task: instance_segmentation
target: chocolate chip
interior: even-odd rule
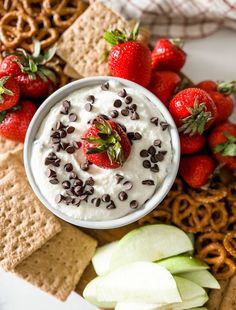
[[[146,168],[150,168],[151,166],[151,164],[149,160],[144,160],[143,163],[143,167]]]
[[[63,195],[59,194],[57,194],[55,198],[55,202],[58,203],[59,203],[65,199],[65,197]]]
[[[46,157],[44,163],[46,166],[51,164],[54,163],[54,159],[49,159],[51,158]]]
[[[69,154],[73,154],[75,151],[75,150],[74,146],[69,146],[66,148],[66,152]]]
[[[150,120],[150,122],[157,126],[158,126],[159,119],[156,117],[152,117]]]
[[[106,82],[102,84],[101,87],[102,90],[107,91],[109,88],[109,84],[110,83]]]
[[[128,116],[129,115],[129,111],[126,107],[126,109],[122,109],[121,112],[122,115],[124,116]]]
[[[71,172],[69,178],[70,179],[78,179],[78,177],[76,173],[75,172]]]
[[[125,191],[121,191],[118,195],[119,200],[124,201],[128,198],[128,196],[126,192]]]
[[[135,132],[134,135],[134,140],[139,140],[143,137],[142,136],[139,132]]]
[[[74,206],[75,204],[78,208],[80,205],[81,201],[79,197],[75,197],[77,198],[74,198]]]
[[[61,148],[62,148],[60,143],[56,144],[53,144],[52,146],[55,151],[55,152],[59,152]]]
[[[86,103],[85,106],[85,110],[89,112],[92,110],[92,105],[90,103]]]
[[[94,179],[91,177],[89,177],[85,182],[86,185],[91,185],[92,187],[95,183]]]
[[[152,155],[150,159],[152,163],[157,163],[159,161],[157,160],[155,155]]]
[[[154,164],[150,169],[151,171],[155,173],[159,172],[159,168],[157,164]]]
[[[49,180],[50,183],[55,185],[56,184],[60,183],[58,182],[60,181],[56,178],[53,178]]]
[[[68,206],[70,204],[73,203],[74,199],[71,197],[69,196],[65,198],[65,201]]]
[[[136,111],[137,109],[137,105],[135,104],[133,104],[129,107],[131,111]]]
[[[130,104],[132,101],[133,100],[131,96],[126,96],[124,101],[125,101],[126,104]]]
[[[101,199],[99,198],[95,198],[93,202],[96,207],[99,207],[101,203]]]
[[[144,185],[149,185],[150,186],[155,185],[154,181],[149,179],[145,180],[143,180],[142,183]]]
[[[152,155],[154,155],[156,152],[156,150],[154,146],[150,146],[148,149],[148,153]]]
[[[83,171],[88,171],[89,170],[89,166],[88,162],[85,162],[81,164],[80,167]]]
[[[66,180],[62,182],[62,187],[65,189],[69,189],[71,185],[69,181]]]
[[[55,178],[56,176],[56,172],[54,170],[50,169],[48,169],[46,173],[47,177],[50,178]]]
[[[55,138],[60,138],[60,133],[58,131],[54,131],[50,136],[50,137]]]
[[[164,155],[168,154],[167,153],[167,151],[163,150],[164,151],[160,151],[158,152]]]
[[[124,178],[125,177],[119,174],[117,174],[116,173],[115,178],[118,185]]]
[[[73,185],[74,187],[78,186],[82,186],[83,185],[83,181],[80,179],[76,179],[74,180],[73,181]]]
[[[109,202],[110,200],[111,199],[109,194],[103,194],[101,198],[103,202]]]
[[[126,191],[127,190],[131,190],[133,186],[132,182],[128,181],[125,181],[123,184],[123,185]]]
[[[93,186],[88,185],[86,188],[86,193],[90,195],[91,195],[94,193],[94,189]]]
[[[82,200],[87,201],[88,195],[86,194],[84,194],[80,196],[80,200]]]
[[[112,201],[105,207],[108,209],[115,209],[116,207],[113,201]]]
[[[53,138],[51,139],[53,144],[57,144],[60,143],[61,139],[60,141],[60,138]]]
[[[119,125],[125,133],[126,131],[127,133],[127,131],[126,127],[122,124],[119,123]]]
[[[113,104],[114,106],[114,107],[118,108],[122,106],[122,101],[120,99],[116,99]]]
[[[66,127],[62,122],[58,121],[56,124],[56,129],[59,130],[64,129]]]
[[[140,156],[143,157],[148,157],[149,155],[148,151],[144,149],[140,151]]]
[[[52,159],[56,160],[57,158],[57,156],[54,152],[50,152],[47,157],[50,159]]]
[[[134,132],[128,132],[127,135],[130,141],[134,140],[135,139],[135,135]]]
[[[159,161],[163,161],[164,159],[164,155],[160,152],[158,152],[155,156],[156,160]]]
[[[165,131],[169,126],[170,125],[166,122],[160,122],[160,126],[161,126],[163,131]]]
[[[52,165],[56,167],[59,167],[60,165],[61,160],[60,159],[56,159],[53,163],[52,161]]]
[[[117,118],[119,114],[120,113],[116,110],[113,110],[110,112],[110,116],[113,118]]]
[[[69,116],[69,121],[71,122],[75,122],[77,119],[78,118],[76,114],[74,113],[70,113]]]
[[[86,99],[87,102],[93,104],[95,101],[95,97],[93,95],[89,95]]]
[[[109,120],[109,117],[107,115],[103,114],[99,114],[98,117],[101,118],[106,119],[104,120]]]
[[[71,106],[71,105],[70,101],[66,100],[64,100],[62,104],[65,109],[68,110]]]
[[[60,131],[60,138],[62,138],[66,137],[67,133],[64,129]]]
[[[75,131],[75,127],[71,126],[70,125],[67,129],[67,133],[70,134],[74,132]]]
[[[67,150],[65,149],[71,144],[64,142],[62,142],[61,145],[63,150]]]
[[[83,187],[79,186],[76,186],[73,190],[76,196],[80,196],[83,192]]]
[[[154,139],[153,145],[159,147],[161,147],[161,140],[160,139],[156,139],[155,141]]]
[[[134,111],[131,116],[131,120],[136,120],[140,119],[140,118],[139,114],[135,111]]]
[[[138,205],[138,201],[134,200],[133,199],[130,203],[130,208],[135,209],[137,208],[139,204]]]
[[[121,98],[125,98],[127,95],[127,93],[125,89],[123,89],[118,92],[118,96],[123,97]]]
[[[69,109],[67,109],[64,107],[62,107],[60,111],[60,114],[67,115],[69,111]]]
[[[83,144],[79,141],[74,141],[73,143],[72,141],[72,145],[76,148],[74,149],[79,149],[82,145]]]

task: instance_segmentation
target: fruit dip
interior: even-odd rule
[[[95,221],[116,219],[141,208],[146,201],[150,199],[165,178],[172,167],[172,147],[169,126],[156,106],[149,101],[145,96],[135,89],[123,86],[119,81],[109,81],[105,83],[76,90],[53,106],[39,128],[32,147],[31,166],[34,177],[38,187],[42,194],[52,206],[67,215],[77,219]],[[126,137],[129,143],[130,152],[118,167],[111,169],[100,167],[89,161],[84,146],[84,133],[95,124],[108,124],[112,121],[117,126],[121,126],[121,130]]]

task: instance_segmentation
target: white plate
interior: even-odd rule
[[[236,53],[236,33],[228,30],[223,30],[210,37],[189,42],[186,42],[185,49],[189,55],[184,71],[195,82],[205,79],[222,80],[227,80],[236,79],[236,61],[235,57]],[[6,273],[0,270],[0,310],[49,310],[93,310],[96,308],[86,303],[77,293],[72,293],[66,302],[61,302],[13,275],[14,274]]]

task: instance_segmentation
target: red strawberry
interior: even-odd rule
[[[119,124],[112,121],[107,121],[102,119],[98,119],[83,135],[83,149],[86,156],[88,160],[99,167],[104,168],[114,169],[122,166],[125,161],[128,157],[130,153],[131,149],[131,144],[128,137]]]
[[[148,89],[152,92],[167,106],[168,106],[170,101],[173,96],[177,86],[180,84],[181,80],[180,76],[177,73],[169,71],[161,71],[159,72],[154,72],[152,75],[151,80],[148,86]]]
[[[16,105],[19,99],[20,93],[20,89],[18,84],[14,79],[14,78],[9,76],[2,73],[0,73],[0,111],[3,111],[8,109]]]
[[[173,117],[180,132],[192,135],[196,133],[202,134],[205,130],[209,128],[212,124],[217,115],[217,110],[215,105],[213,101],[209,95],[205,91],[198,88],[189,88],[179,92],[171,101],[169,106],[169,110]]]
[[[215,158],[220,162],[224,164],[225,164],[225,166],[233,170],[236,170],[236,125],[229,122],[225,122],[218,125],[211,131],[208,141]]]
[[[197,152],[201,150],[203,147],[205,143],[205,138],[204,136],[199,134],[195,134],[191,136],[187,134],[180,133],[180,140],[181,150],[181,154],[192,154]]]
[[[22,73],[20,65],[20,59],[15,55],[10,55],[6,57],[5,57],[2,62],[0,66],[0,72],[4,73],[5,75],[16,76]]]
[[[202,89],[206,90],[213,100],[217,108],[218,112],[218,114],[215,120],[215,123],[219,123],[228,119],[228,117],[232,114],[234,107],[234,103],[231,97],[230,96],[234,91],[235,93],[235,81],[225,82],[216,83],[216,82],[208,80],[199,83],[197,86],[198,87]]]
[[[136,25],[131,33],[129,37],[117,29],[113,31],[104,33],[105,40],[113,46],[109,53],[108,63],[109,69],[112,75],[118,77],[130,80],[139,84],[146,87],[150,81],[152,68],[151,67],[151,53],[147,45],[140,41],[137,41],[137,38],[139,29],[139,25]]]
[[[20,110],[10,111],[5,111],[1,112],[0,117],[0,136],[9,139],[19,142],[24,143],[25,136],[30,122],[33,116],[36,111],[36,107],[35,106],[32,102],[27,100],[23,100],[20,106]]]
[[[165,70],[176,71],[176,72],[180,71],[183,66],[184,66],[186,59],[186,53],[181,49],[182,45],[183,45],[181,40],[176,39],[170,40],[163,38],[156,42],[156,44],[152,52],[152,62],[153,70],[158,70],[156,71]]]
[[[203,186],[207,183],[215,168],[215,164],[213,160],[210,156],[206,155],[191,155],[193,156],[184,157],[181,159],[180,166],[180,174],[187,184],[194,188],[199,188]]]

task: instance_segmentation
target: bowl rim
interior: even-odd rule
[[[145,88],[129,80],[108,76],[97,76],[84,78],[74,81],[60,88],[49,96],[38,109],[32,119],[28,128],[25,140],[24,149],[24,165],[26,174],[31,187],[36,195],[46,208],[60,218],[74,225],[81,227],[95,229],[108,229],[121,227],[133,223],[151,212],[165,197],[171,188],[175,180],[178,170],[180,158],[180,144],[178,132],[174,121],[170,113],[164,105],[155,95]],[[82,88],[96,85],[111,80],[120,82],[125,87],[130,87],[135,89],[140,92],[154,104],[156,105],[169,125],[173,153],[172,156],[172,169],[170,169],[162,184],[156,190],[150,200],[139,209],[134,211],[119,218],[115,219],[100,221],[90,221],[77,219],[67,215],[50,205],[50,204],[41,192],[35,181],[32,171],[31,163],[30,159],[33,141],[44,117],[57,102],[65,97],[71,92]]]

